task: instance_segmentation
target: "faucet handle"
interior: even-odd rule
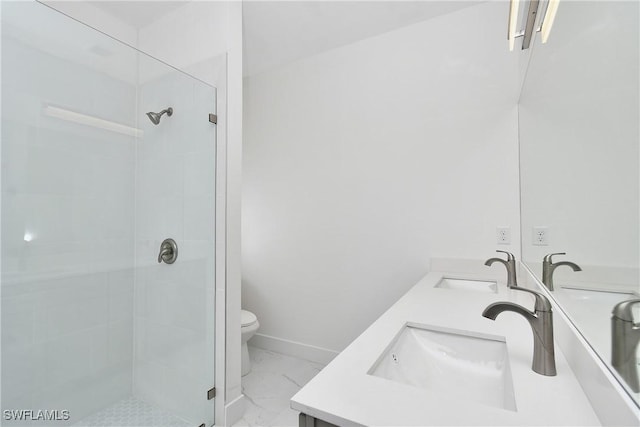
[[[161,243],[160,250],[157,260],[159,264],[164,261],[167,264],[173,264],[177,258],[178,254],[178,246],[174,239],[168,238]]]
[[[636,304],[640,303],[640,299],[630,299],[632,300],[627,300],[619,303],[615,305],[612,311],[612,315],[623,321],[630,322],[634,321],[633,317],[632,306]]]
[[[533,294],[535,298],[534,312],[548,312],[552,311],[552,307],[550,302],[548,298],[544,295],[538,292],[528,289],[520,287],[511,287],[512,290],[520,291],[528,293]]]
[[[552,263],[552,256],[559,255],[566,255],[566,253],[564,252],[560,253],[553,253],[545,255],[543,259],[543,262],[547,262]]]
[[[513,261],[515,260],[515,256],[511,253],[507,251],[500,250],[496,250],[496,252],[500,253],[504,253],[507,254],[507,261]]]

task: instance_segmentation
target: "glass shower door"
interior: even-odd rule
[[[140,56],[138,106],[143,134],[137,144],[136,205],[136,266],[135,311],[134,395],[167,408],[183,418],[213,424],[213,401],[207,401],[207,391],[213,387],[214,351],[214,273],[215,175],[216,125],[209,121],[209,113],[215,112],[215,89],[146,56]],[[157,261],[163,239],[172,239],[177,243],[178,257],[173,265]],[[166,112],[157,125],[145,117],[146,112],[159,112],[171,108],[171,117]]]
[[[1,279],[0,284],[2,425],[183,426],[213,425],[215,404],[206,395],[214,384],[214,322],[215,126],[207,119],[216,108],[216,89],[36,2],[2,2],[1,233]],[[172,237],[178,245],[178,257],[173,264],[157,263],[162,240]],[[158,112],[172,106],[173,115],[164,114],[156,126],[145,113]]]

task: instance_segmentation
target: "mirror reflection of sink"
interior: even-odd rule
[[[627,292],[617,292],[576,288],[562,287],[559,293],[560,295],[564,294],[566,297],[576,301],[600,303],[612,307],[619,302],[639,297],[637,295]]]
[[[477,335],[470,332],[446,329],[434,327],[406,324],[369,371],[368,374],[426,389],[464,401],[470,401],[494,407],[516,411],[516,406],[506,344],[502,337]]]
[[[487,293],[497,293],[497,285],[495,281],[490,281],[472,280],[443,277],[435,286],[436,288],[453,289],[455,290],[472,291]]]
[[[583,313],[586,318],[590,318],[609,326],[608,320],[611,316],[611,311],[617,303],[631,299],[638,298],[638,295],[630,292],[620,292],[578,288],[562,287],[554,291],[554,296],[571,310],[573,317],[580,317]],[[633,306],[632,311],[635,319],[640,319],[640,304]]]

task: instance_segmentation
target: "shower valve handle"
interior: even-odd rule
[[[174,239],[168,238],[161,243],[160,250],[158,257],[158,263],[164,262],[167,264],[172,264],[176,261],[178,254],[178,249],[177,244]]]

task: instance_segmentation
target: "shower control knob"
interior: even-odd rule
[[[172,264],[176,261],[178,254],[178,250],[177,243],[172,238],[167,238],[161,243],[160,250],[158,257],[158,263],[164,262],[167,264]]]

